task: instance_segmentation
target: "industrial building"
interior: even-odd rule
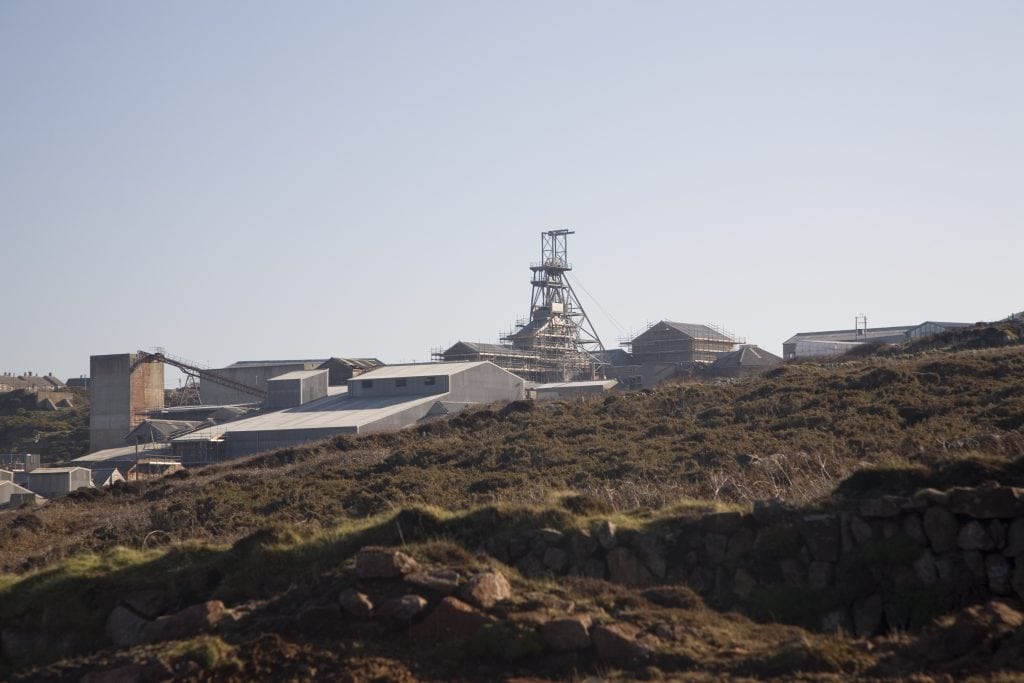
[[[327,358],[329,359],[240,361],[223,368],[212,369],[200,376],[199,390],[202,405],[226,405],[250,403],[262,400],[269,380],[287,373],[320,370],[326,370],[329,386],[344,386],[348,379],[383,365],[377,358]],[[231,386],[220,380],[224,378],[231,380],[241,386]],[[256,392],[248,391],[243,387],[254,388]]]
[[[27,503],[36,504],[46,500],[39,496],[28,489],[0,476],[0,509],[7,508],[16,508]]]
[[[592,398],[604,396],[618,386],[618,381],[613,379],[599,379],[568,382],[528,385],[527,390],[527,398],[538,400],[558,400]]]
[[[868,328],[866,316],[860,315],[855,318],[855,328],[849,329],[798,333],[783,343],[783,357],[787,360],[799,358],[840,355],[866,343],[887,344],[899,344],[910,340],[956,328],[969,327],[972,323],[941,322],[927,321],[918,325]]]
[[[525,382],[519,377],[489,362],[461,362],[384,366],[350,379],[345,387],[329,387],[327,395],[290,407],[215,426],[205,427],[171,440],[172,452],[185,466],[195,466],[263,451],[288,447],[340,434],[361,434],[410,426],[424,420],[458,412],[472,404],[508,401],[525,398]]]
[[[708,325],[676,322],[664,320],[654,324],[626,344],[635,364],[656,363],[673,363],[679,365],[710,364],[722,353],[733,351],[737,345],[737,341],[723,332]]]
[[[33,492],[46,498],[54,498],[64,495],[80,488],[92,487],[92,476],[89,469],[82,467],[75,466],[72,467],[37,468],[25,474],[23,486]]]
[[[531,294],[530,315],[516,323],[516,329],[502,337],[502,345],[460,341],[446,349],[433,351],[434,359],[447,363],[463,361],[489,361],[531,382],[559,382],[595,379],[601,363],[593,354],[605,349],[569,281],[568,274],[573,269],[567,254],[567,237],[575,232],[568,230],[554,230],[541,233],[541,260],[531,265]]]
[[[164,406],[164,364],[156,362],[146,362],[145,354],[141,352],[91,356],[90,361],[90,398],[91,402],[90,421],[90,452],[125,445],[125,436],[145,419],[150,411]]]

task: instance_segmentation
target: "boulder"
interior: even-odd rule
[[[998,519],[993,519],[988,524],[987,529],[996,549],[1001,549],[1005,547],[1007,539],[1007,524],[1006,524]]]
[[[985,567],[988,584],[990,591],[997,595],[1007,595],[1012,592],[1011,577],[1011,570],[1010,561],[1001,554],[994,553],[985,556]]]
[[[445,595],[449,595],[455,592],[461,582],[461,577],[457,571],[451,570],[433,570],[424,572],[414,572],[405,576],[404,580],[409,583],[421,588],[429,589]]]
[[[1018,557],[1024,555],[1024,517],[1012,520],[1014,521],[1009,525],[1006,535],[1006,545],[1003,550],[1003,554],[1009,557]]]
[[[883,603],[881,595],[875,594],[854,601],[851,610],[855,634],[864,637],[874,635],[879,629],[881,625],[883,612]]]
[[[850,518],[850,531],[853,538],[858,545],[863,545],[871,541],[874,536],[874,531],[870,524],[860,517],[855,515]]]
[[[152,620],[164,614],[168,606],[166,592],[156,589],[134,591],[122,596],[122,603],[141,616],[147,619]]]
[[[913,562],[914,574],[918,581],[926,585],[934,584],[938,576],[938,572],[934,556],[930,551],[926,550]]]
[[[946,631],[942,640],[945,654],[956,657],[967,654],[986,641],[998,638],[1021,627],[1024,622],[1024,615],[1004,603],[992,601],[985,604],[972,606],[960,611],[953,623]]]
[[[883,497],[867,499],[861,502],[859,509],[861,517],[878,518],[884,518],[895,517],[899,515],[902,509],[905,499],[895,496],[881,496]]]
[[[499,602],[511,598],[512,594],[511,587],[505,576],[497,571],[485,571],[472,576],[467,583],[460,588],[459,595],[465,601],[482,608],[489,609]]]
[[[667,572],[667,562],[664,547],[656,536],[646,533],[635,533],[630,538],[630,546],[634,552],[655,577],[664,578]]]
[[[984,554],[977,550],[969,550],[962,553],[963,562],[972,576],[976,579],[983,579],[987,580],[987,572],[985,566]]]
[[[418,570],[418,564],[413,558],[399,551],[392,550],[364,549],[358,552],[355,559],[355,572],[358,577],[364,579],[383,579],[398,578]]]
[[[617,542],[617,528],[615,524],[609,520],[605,520],[597,527],[596,536],[598,542],[603,549],[608,550],[614,548]]]
[[[924,530],[934,552],[939,553],[947,552],[956,549],[959,526],[955,517],[946,507],[934,506],[927,509],[924,514],[923,521]]]
[[[949,498],[948,493],[932,488],[925,488],[919,490],[913,494],[912,499],[924,502],[928,504],[942,506],[947,505]]]
[[[564,652],[585,649],[590,646],[591,640],[589,631],[591,624],[591,618],[586,615],[581,615],[551,620],[541,626],[541,636],[546,646],[558,652]]]
[[[801,533],[814,560],[820,562],[835,562],[839,560],[841,545],[840,529],[838,516],[830,514],[806,515],[801,521]]]
[[[928,540],[922,523],[921,518],[918,514],[906,514],[903,519],[901,526],[904,534],[917,543],[923,546],[928,545]]]
[[[808,586],[812,591],[821,592],[827,590],[832,583],[834,574],[834,564],[827,562],[813,561],[808,567]]]
[[[591,630],[591,637],[596,653],[601,660],[609,662],[626,662],[642,658],[650,654],[650,648],[637,639],[638,629],[630,624],[620,623],[596,625]]]
[[[407,594],[401,596],[395,597],[385,601],[378,610],[378,614],[400,621],[410,621],[427,607],[428,601],[421,596],[414,594]]]
[[[516,569],[525,577],[537,577],[546,573],[547,569],[542,559],[530,554],[528,554],[518,560],[515,564]]]
[[[338,599],[339,605],[343,611],[354,617],[365,618],[370,616],[374,608],[373,604],[369,597],[365,594],[352,589],[348,589],[340,593]]]
[[[223,620],[231,616],[221,601],[215,600],[191,606],[176,613],[160,617],[154,621],[146,623],[142,628],[140,634],[140,642],[151,643],[184,639],[212,630]]]
[[[588,531],[578,530],[568,534],[567,544],[567,548],[575,565],[581,567],[590,559],[599,547],[598,543]]]
[[[972,520],[963,526],[960,530],[957,536],[957,546],[964,550],[974,550],[987,551],[994,548],[994,543],[990,535],[978,521]]]
[[[559,574],[564,573],[570,564],[570,559],[568,553],[564,550],[560,548],[551,546],[547,548],[543,557],[543,562],[545,566],[554,572]]]
[[[646,584],[652,581],[653,577],[644,564],[629,550],[623,547],[617,547],[608,552],[606,559],[610,580],[628,586],[637,586]]]
[[[544,528],[534,532],[534,538],[540,540],[545,546],[556,545],[560,544],[564,538],[563,532],[552,528]]]
[[[123,605],[118,605],[109,614],[105,624],[105,633],[116,648],[130,647],[142,642],[141,634],[144,626],[149,623],[148,619],[144,618],[133,610]]]
[[[1024,515],[1024,489],[997,485],[992,485],[973,488],[954,488],[949,493],[949,508],[953,513],[967,515],[977,519],[1006,518],[1012,518]]]
[[[716,534],[729,535],[739,530],[743,522],[743,517],[741,513],[737,512],[718,512],[705,515],[701,520],[701,525],[705,531]]]
[[[413,627],[410,634],[414,639],[430,643],[439,643],[448,640],[464,640],[472,638],[487,624],[496,621],[495,618],[454,597],[449,596],[442,599],[436,607],[418,624]]]

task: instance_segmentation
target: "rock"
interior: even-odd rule
[[[996,595],[1007,595],[1012,592],[1011,579],[1011,568],[1009,560],[1001,554],[992,553],[985,557],[985,566],[989,589]]]
[[[581,567],[590,559],[599,547],[598,543],[589,532],[579,530],[568,533],[567,547],[576,566]]]
[[[942,640],[945,653],[953,657],[960,657],[970,652],[987,640],[996,639],[1007,633],[1020,628],[1024,621],[1024,615],[1003,603],[994,600],[982,605],[975,605],[960,611],[953,623],[946,631]]]
[[[827,514],[805,516],[801,521],[801,532],[814,560],[821,562],[837,562],[840,556],[841,544],[839,520],[836,515]]]
[[[414,594],[407,594],[384,601],[378,610],[378,614],[400,621],[410,621],[424,609],[429,602],[421,596]]]
[[[883,609],[882,595],[874,594],[855,601],[852,606],[852,616],[855,634],[864,637],[874,635],[881,625]]]
[[[160,617],[152,622],[147,622],[140,631],[140,642],[151,643],[191,638],[196,635],[210,631],[224,619],[231,615],[220,600],[214,600],[191,606],[176,613]]]
[[[863,545],[871,541],[874,535],[874,531],[869,523],[855,515],[850,518],[850,530],[851,534],[858,545]]]
[[[605,562],[595,558],[590,558],[583,566],[581,570],[582,575],[591,578],[604,579],[607,574]]]
[[[503,600],[511,598],[512,594],[511,587],[505,576],[497,571],[485,571],[475,575],[459,590],[459,595],[463,600],[476,606],[488,609]]]
[[[919,515],[915,514],[907,514],[902,521],[902,530],[905,535],[919,544],[925,546],[929,543],[926,535]]]
[[[925,532],[931,544],[932,550],[937,553],[947,552],[956,549],[959,526],[955,517],[949,510],[944,507],[933,506],[927,509],[924,514],[923,521]]]
[[[355,572],[358,577],[364,579],[379,579],[398,578],[418,570],[418,564],[413,558],[399,551],[391,550],[363,549],[358,552],[355,559]]]
[[[758,526],[765,526],[785,521],[793,512],[793,508],[778,498],[762,501],[755,501],[753,506],[752,515],[755,522]]]
[[[469,639],[475,636],[486,624],[496,622],[495,618],[454,597],[449,596],[442,599],[438,605],[418,624],[412,627],[410,634],[414,639],[436,644],[450,639],[456,641]]]
[[[638,630],[630,624],[623,624],[615,623],[611,624],[594,626],[591,630],[591,637],[596,653],[601,660],[609,662],[624,662],[643,658],[649,653],[649,649],[645,644],[638,641],[636,637]]]
[[[833,563],[827,562],[813,561],[808,567],[808,586],[812,591],[821,592],[826,590],[832,583],[834,571]]]
[[[733,565],[738,563],[753,549],[756,535],[752,530],[745,527],[738,530],[733,536],[729,538],[724,561]]]
[[[894,496],[881,496],[883,497],[869,499],[862,501],[859,510],[861,517],[878,518],[883,518],[894,517],[900,514],[905,499]]]
[[[931,585],[937,580],[937,569],[934,557],[931,552],[926,550],[914,561],[913,566],[914,573],[918,581],[926,585]]]
[[[569,554],[560,548],[554,547],[548,547],[545,552],[543,558],[544,565],[556,573],[564,573],[570,564]]]
[[[710,533],[728,535],[738,531],[742,525],[743,521],[742,513],[736,512],[718,512],[705,515],[701,520],[701,525],[704,530]]]
[[[995,548],[998,549],[1005,547],[1007,539],[1007,525],[998,519],[992,519],[988,525],[988,532],[993,541]]]
[[[1011,585],[1014,591],[1020,599],[1024,600],[1024,562],[1017,561],[1012,575]]]
[[[518,560],[515,565],[516,569],[525,577],[537,577],[545,574],[546,568],[541,559],[531,555],[526,555]]]
[[[154,619],[164,614],[167,608],[167,600],[165,592],[157,589],[135,591],[127,594],[122,597],[122,603],[141,616],[149,620]]]
[[[142,642],[141,634],[144,626],[150,621],[126,606],[118,605],[109,613],[105,626],[105,633],[116,648],[130,647]]]
[[[912,499],[922,501],[933,505],[944,506],[948,504],[949,495],[945,492],[931,488],[927,488],[919,490],[913,494]]]
[[[725,558],[728,545],[728,536],[718,533],[709,533],[704,536],[705,542],[705,548],[708,557],[708,561],[714,564],[720,564]]]
[[[733,577],[733,592],[740,597],[748,597],[753,591],[756,586],[756,582],[752,575],[743,568],[738,568]]]
[[[372,602],[367,595],[352,589],[348,589],[339,594],[338,602],[342,610],[354,617],[365,618],[371,615],[374,607]]]
[[[433,570],[424,572],[416,572],[406,575],[404,580],[409,583],[419,587],[429,589],[445,595],[449,595],[455,592],[459,585],[461,578],[458,572],[453,570]]]
[[[614,582],[629,586],[645,585],[653,580],[653,576],[640,560],[630,551],[623,547],[617,547],[608,552],[606,559],[610,578]]]
[[[980,551],[974,550],[962,552],[963,560],[971,575],[977,579],[987,579],[987,573],[985,567],[984,555]]]
[[[591,641],[589,630],[591,623],[591,618],[585,614],[566,618],[550,620],[541,627],[541,636],[546,646],[558,652],[564,652],[589,648]]]
[[[1010,557],[1018,557],[1024,555],[1024,517],[1013,520],[1009,526],[1006,537],[1006,546],[1003,551],[1003,554]]]
[[[793,558],[788,558],[780,561],[780,572],[786,585],[795,588],[799,588],[805,586],[805,577],[802,562]]]
[[[667,562],[663,545],[654,535],[645,533],[637,533],[631,536],[629,544],[634,552],[652,574],[659,578],[665,578],[667,571]]]
[[[992,538],[981,524],[977,521],[972,520],[963,526],[960,530],[957,537],[957,546],[964,550],[976,550],[987,551],[994,548],[994,544]]]
[[[534,535],[537,539],[541,540],[545,546],[556,545],[560,544],[564,538],[563,532],[552,528],[542,528],[544,529],[537,530]]]
[[[528,538],[521,535],[511,537],[508,543],[508,554],[512,560],[516,560],[526,555],[530,550],[530,541]]]
[[[954,488],[949,493],[949,509],[956,514],[963,514],[979,519],[1004,518],[1012,518],[1024,515],[1024,489],[996,485],[976,488]]]
[[[617,540],[617,528],[615,524],[609,520],[605,520],[597,527],[596,536],[598,542],[603,549],[609,550],[615,547]]]

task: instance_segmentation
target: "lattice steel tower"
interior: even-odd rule
[[[597,361],[592,354],[605,349],[567,277],[572,267],[567,257],[567,237],[575,232],[562,229],[541,233],[541,261],[530,266],[532,273],[532,292],[529,318],[518,323],[517,330],[502,338],[516,349],[532,352],[536,357],[536,370],[529,373],[535,381],[559,381],[593,377]]]

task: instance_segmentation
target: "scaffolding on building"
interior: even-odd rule
[[[592,379],[598,375],[602,362],[593,355],[598,351],[604,351],[604,347],[567,277],[572,268],[567,255],[567,237],[575,232],[561,229],[541,233],[541,261],[532,264],[530,316],[517,321],[515,329],[501,336],[501,344],[469,344],[464,358],[450,350],[432,353],[435,360],[487,360],[530,381],[547,382]]]

